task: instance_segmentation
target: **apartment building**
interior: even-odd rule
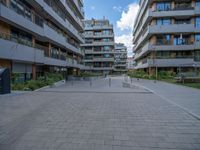
[[[127,48],[124,44],[120,43],[116,43],[115,46],[114,62],[114,72],[118,74],[121,74],[126,73],[127,69]]]
[[[78,74],[79,70],[83,67],[82,63],[83,54],[80,47],[80,44],[85,42],[80,32],[83,32],[83,24],[82,20],[84,19],[83,4],[83,0],[1,0],[0,3],[0,67],[7,67],[11,69],[13,73],[18,73],[23,80],[35,79],[46,72],[61,71],[66,71],[70,74]]]
[[[135,62],[133,57],[128,57],[127,60],[127,70],[134,70],[135,68]]]
[[[113,25],[110,24],[109,21],[104,18],[105,19],[97,20],[93,19],[89,20],[85,20],[85,27],[84,32],[85,42],[82,46],[84,50],[85,56],[84,60],[86,68],[87,71],[91,71],[97,73],[104,74],[108,74],[113,72],[114,60],[115,47],[114,42],[114,38]]]
[[[133,36],[134,36],[133,40],[135,56],[134,59],[136,62],[136,69],[142,69],[151,74],[155,73],[156,70],[168,70],[176,72],[185,71],[191,71],[200,67],[200,0],[140,0],[140,7],[134,27]]]

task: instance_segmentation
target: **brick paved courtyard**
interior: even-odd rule
[[[139,88],[131,89],[122,87],[122,78],[113,78],[111,87],[108,86],[108,79],[104,79],[93,81],[91,88],[89,82],[79,81],[73,83],[69,82],[67,84],[52,88],[44,89],[40,91],[22,94],[17,94],[4,96],[0,96],[0,150],[164,150],[168,149],[173,150],[200,150],[200,120],[194,117],[179,107],[165,100],[153,93],[144,89]]]

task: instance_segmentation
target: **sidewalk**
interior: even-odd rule
[[[184,109],[192,114],[193,114],[199,118],[200,118],[200,90],[192,88],[174,84],[168,83],[161,81],[156,81],[156,83],[152,80],[139,79],[141,80],[137,81],[137,79],[133,79],[133,84],[143,86],[159,96],[164,99],[171,102],[171,103],[175,104],[183,109]],[[130,80],[129,81],[130,83]]]
[[[122,88],[123,77],[113,77],[111,86],[109,86],[108,78],[99,80],[95,80],[91,87],[89,82],[77,81],[72,84],[69,82],[57,86],[23,94],[19,94],[15,96],[11,96],[0,97],[0,150],[200,150],[200,121],[179,107],[165,100],[159,96],[142,88]],[[139,81],[145,84],[149,81]]]

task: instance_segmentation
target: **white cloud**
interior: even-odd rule
[[[96,9],[95,6],[91,6],[91,10],[95,10]]]
[[[128,9],[127,11],[123,11],[121,17],[119,21],[117,21],[117,26],[121,31],[122,29],[122,31],[126,29],[130,29],[132,30],[135,20],[137,13],[139,9],[139,5],[137,3],[133,3],[129,5],[128,4]]]
[[[132,53],[132,46],[133,48],[132,42],[132,38],[133,38],[131,33],[129,34],[124,34],[120,36],[116,36],[115,38],[115,42],[117,43],[121,43],[125,44],[125,45],[127,48],[129,56],[132,55],[133,51]]]
[[[120,6],[113,6],[113,10],[115,11],[122,12],[122,7]]]

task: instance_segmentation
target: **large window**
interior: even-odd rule
[[[200,0],[197,0],[196,2],[196,6],[199,6],[200,8]]]
[[[51,57],[57,59],[59,58],[59,52],[58,48],[52,47],[51,50]]]
[[[200,50],[198,50],[194,52],[194,60],[196,61],[200,61]]]
[[[157,25],[170,25],[171,24],[171,20],[169,19],[157,19]]]
[[[112,41],[108,38],[103,39],[104,42],[108,42]]]
[[[200,34],[196,34],[195,36],[195,40],[196,42],[200,42]]]
[[[200,17],[197,17],[196,20],[196,27],[200,28]]]
[[[103,30],[103,34],[106,35],[110,35],[111,33],[111,31],[109,30]]]
[[[168,45],[172,42],[170,42],[171,40],[171,36],[169,35],[157,35],[157,39],[156,44],[159,45]]]
[[[174,45],[186,45],[190,44],[189,40],[189,36],[187,35],[177,35],[179,36],[175,36],[174,39]]]
[[[11,31],[11,40],[15,41],[22,44],[29,46],[33,46],[32,43],[32,35],[29,34],[25,32],[21,31],[20,30],[16,28],[12,28]]]
[[[170,2],[159,2],[161,3],[157,3],[156,6],[156,10],[159,11],[169,11],[171,9],[171,5]]]
[[[104,58],[110,58],[111,57],[110,54],[104,54]]]
[[[110,46],[104,46],[103,50],[104,48],[104,51],[108,51],[111,50]]]
[[[177,24],[190,24],[190,19],[176,19],[175,22]]]

